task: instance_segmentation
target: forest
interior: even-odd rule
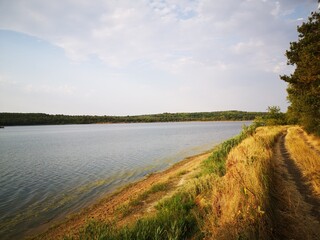
[[[0,113],[0,126],[33,125],[47,125],[70,124],[83,124],[106,123],[127,123],[170,122],[197,121],[234,121],[253,120],[257,117],[263,117],[267,114],[264,112],[256,112],[236,111],[231,111],[199,112],[189,113],[166,113],[145,115],[127,116],[101,116],[79,115],[65,115],[59,114],[55,115],[42,113]]]

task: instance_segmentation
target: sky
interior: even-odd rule
[[[198,112],[227,110],[266,111],[268,106],[280,106],[282,111],[286,111],[288,104],[286,97],[286,85],[278,76],[293,73],[294,67],[286,65],[285,51],[289,48],[289,43],[298,39],[297,26],[307,19],[311,12],[317,10],[317,0],[133,0],[0,0],[0,112],[38,112],[54,114],[87,115],[133,115],[170,112]]]

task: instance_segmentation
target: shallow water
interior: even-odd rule
[[[52,126],[35,126],[7,127],[0,130],[0,239],[20,238],[23,233],[53,219],[66,212],[72,212],[115,188],[136,180],[152,172],[162,170],[186,157],[200,153],[210,149],[215,145],[239,133],[243,124],[250,124],[247,122],[190,122],[186,123],[157,123],[123,124],[66,125]]]

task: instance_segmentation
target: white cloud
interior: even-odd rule
[[[272,9],[271,14],[274,16],[278,16],[280,12],[280,4],[277,0],[275,3],[275,7]]]
[[[75,92],[75,87],[67,85],[68,84],[62,85],[58,85],[56,86],[52,85],[48,85],[44,84],[40,85],[29,84],[24,87],[25,92],[29,93],[29,94],[33,93],[42,94],[63,95],[73,95]]]
[[[48,1],[31,0],[27,2],[21,1],[3,1],[0,5],[2,9],[0,20],[0,27],[30,34],[46,40],[64,49],[67,55],[74,60],[84,60],[93,55],[97,56],[108,65],[121,67],[142,59],[152,62],[156,60],[168,61],[167,57],[170,53],[172,64],[181,61],[181,57],[191,58],[195,61],[211,64],[216,61],[224,61],[223,57],[226,53],[222,51],[235,43],[223,42],[227,38],[236,38],[243,42],[253,38],[264,38],[263,30],[277,29],[277,21],[272,19],[272,15],[279,15],[281,10],[279,1],[271,1],[265,2],[256,0],[248,2],[232,1],[213,1],[209,0],[195,1],[179,1],[175,0],[159,1],[97,1],[93,2],[68,0],[63,3]],[[273,34],[280,34],[281,28]],[[208,53],[214,54],[208,57]]]
[[[256,50],[262,49],[265,45],[262,41],[258,40],[259,41],[249,40],[249,42],[240,42],[233,46],[232,45],[232,50],[237,54],[246,54],[248,53],[253,54],[258,51]]]
[[[18,83],[14,80],[11,80],[13,79],[9,76],[5,74],[0,74],[0,86],[11,85],[15,85]]]
[[[100,80],[105,82],[111,81],[113,92],[128,87],[126,102],[143,102],[145,98],[153,99],[155,104],[161,106],[162,94],[169,98],[174,98],[174,92],[178,92],[180,97],[175,103],[181,106],[186,102],[193,106],[198,101],[199,105],[215,100],[214,95],[222,97],[226,95],[228,84],[236,87],[254,82],[259,74],[267,74],[260,78],[267,79],[272,76],[275,81],[282,71],[288,71],[285,61],[284,51],[289,47],[289,42],[295,40],[297,19],[306,18],[297,10],[315,5],[313,0],[307,0],[303,3],[299,0],[259,0],[241,1],[227,0],[221,1],[215,0],[99,0],[95,1],[79,0],[52,1],[46,0],[1,0],[0,5],[0,28],[24,33],[44,40],[63,49],[67,56],[74,61],[85,62],[93,58],[98,59],[105,64],[106,69],[121,74],[123,83],[123,88],[114,80]],[[30,92],[66,95],[82,94],[88,98],[95,95],[103,95],[99,90],[94,88],[85,93],[71,83],[67,82],[59,84],[44,82],[45,84],[32,84],[25,89]],[[130,94],[132,88],[140,93],[148,91],[153,94]],[[160,92],[157,86],[167,83],[165,92]],[[205,92],[207,97],[202,101],[198,100]],[[140,81],[144,81],[145,87],[140,89]],[[167,91],[174,84],[175,90]],[[141,71],[133,77],[133,71]],[[234,104],[238,104],[238,99],[233,99]],[[156,77],[159,83],[152,83]],[[236,89],[232,89],[231,93],[235,95]],[[186,100],[191,96],[192,100]]]

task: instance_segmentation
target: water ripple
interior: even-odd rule
[[[206,123],[166,123],[144,124],[84,125],[8,127],[1,131],[0,140],[0,185],[1,189],[0,202],[0,239],[18,238],[27,230],[46,222],[67,211],[74,211],[115,188],[136,180],[151,172],[163,169],[185,157],[202,152],[213,147],[213,145],[236,134],[240,131],[243,122],[210,122]]]

